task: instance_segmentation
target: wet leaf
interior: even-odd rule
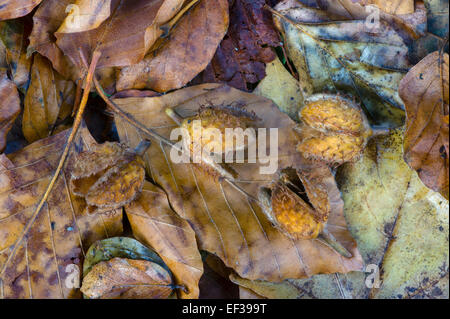
[[[175,211],[189,222],[197,236],[200,249],[208,251],[220,257],[226,265],[245,278],[278,281],[288,278],[302,278],[321,272],[329,273],[350,271],[362,268],[360,258],[354,243],[346,230],[342,209],[342,202],[331,172],[328,167],[311,163],[302,158],[295,148],[297,138],[293,130],[295,123],[282,113],[278,109],[270,100],[223,86],[211,84],[189,88],[159,97],[143,98],[115,99],[115,102],[150,128],[155,128],[158,133],[169,138],[171,130],[176,127],[173,121],[165,114],[165,108],[177,105],[176,111],[183,116],[191,116],[203,105],[244,105],[247,112],[254,112],[261,120],[260,127],[271,128],[278,127],[279,135],[279,169],[290,167],[297,168],[305,181],[314,180],[313,184],[322,190],[317,198],[311,196],[310,198],[315,207],[329,207],[330,214],[327,226],[329,230],[354,257],[348,258],[343,257],[329,246],[317,240],[300,240],[294,241],[273,227],[262,212],[261,208],[228,183],[209,174],[207,170],[189,163],[174,164],[170,158],[171,148],[154,139],[145,157],[148,175],[165,190]],[[273,174],[263,174],[259,172],[260,165],[246,163],[231,165],[239,177],[237,184],[256,199],[260,187],[268,185],[277,176]],[[141,133],[118,117],[116,121],[121,140],[130,145],[137,145],[142,138]],[[308,188],[306,184],[308,194],[313,194]]]
[[[42,0],[0,0],[0,21],[3,20],[12,19],[24,16],[31,12]]]
[[[299,72],[300,84],[305,97],[315,93],[343,91],[361,100],[364,110],[372,123],[385,124],[396,126],[402,124],[404,119],[403,104],[397,93],[399,82],[410,66],[407,57],[408,49],[400,35],[386,22],[381,21],[375,33],[367,29],[364,20],[334,21],[330,19],[325,11],[318,10],[307,7],[296,1],[286,0],[279,4],[276,9],[280,10],[280,14],[276,14],[277,27],[283,32],[288,49],[288,54]]]
[[[449,94],[449,55],[436,52],[429,55],[413,68],[401,82],[399,93],[405,104],[407,116],[404,149],[405,160],[411,167],[417,171],[422,181],[430,188],[441,193],[444,197],[449,198]]]
[[[118,258],[114,258],[108,261],[103,261],[95,265],[89,273],[84,277],[81,291],[90,298],[95,299],[113,299],[117,298],[130,299],[159,299],[168,298],[173,290],[171,286],[171,279],[169,273],[156,263],[143,260],[138,260]]]
[[[299,119],[298,113],[303,103],[303,95],[300,89],[299,83],[288,71],[277,57],[275,60],[267,64],[266,71],[267,76],[261,81],[253,92],[255,94],[271,99],[284,113],[288,114],[291,119],[298,121]]]
[[[179,295],[183,298],[198,298],[199,294],[199,281],[203,273],[203,266],[200,254],[198,250],[195,234],[188,222],[178,216],[171,208],[166,195],[162,190],[147,181],[141,195],[133,202],[125,207],[126,212],[132,228],[134,236],[142,242],[155,249],[170,269],[173,274],[175,282],[179,285],[187,287],[186,291],[179,289]]]
[[[163,92],[182,87],[190,81],[200,72],[205,69],[215,52],[227,29],[229,21],[228,12],[228,0],[222,0],[212,1],[202,0],[185,14],[171,33],[167,43],[154,52],[150,52],[142,62],[122,69],[118,77],[117,86],[118,91],[129,89],[151,89],[159,92]]]
[[[6,145],[6,137],[20,111],[20,102],[19,95],[17,90],[16,85],[9,80],[5,71],[0,69],[0,102],[1,100],[0,109],[0,151],[3,151]]]
[[[276,47],[280,45],[280,39],[275,29],[269,12],[263,9],[267,0],[229,0],[230,12],[230,26],[214,57],[203,73],[193,81],[198,84],[203,83],[225,83],[233,87],[244,90],[249,90],[248,84],[252,85],[263,79],[265,75],[265,64],[274,60],[276,56],[270,47]]]
[[[53,69],[51,63],[45,58],[36,53],[33,59],[33,63],[31,71],[31,80],[30,85],[26,93],[24,104],[24,112],[22,126],[24,135],[29,142],[33,142],[51,135],[59,125],[63,124],[71,115],[75,97],[75,87],[72,81],[67,81]]]
[[[14,154],[0,156],[0,246],[1,296],[5,298],[76,298],[80,296],[77,284],[81,270],[81,261],[88,247],[97,240],[120,234],[122,230],[122,217],[120,211],[104,216],[86,214],[86,204],[71,193],[69,186],[70,169],[66,168],[59,176],[54,187],[42,209],[34,220],[30,219],[46,188],[59,161],[62,150],[68,137],[69,131],[65,131],[57,135],[36,142]],[[93,146],[95,142],[86,129],[81,129],[70,154],[68,168],[75,154]],[[25,236],[16,250],[11,251],[18,238],[25,232]],[[24,229],[29,225],[29,230]]]

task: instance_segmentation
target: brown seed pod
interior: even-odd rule
[[[207,145],[210,150],[222,150],[215,153],[223,154],[228,149],[232,149],[236,151],[246,149],[249,141],[245,139],[242,143],[236,141],[235,147],[233,139],[226,139],[226,128],[237,129],[242,129],[244,132],[247,128],[251,127],[256,118],[254,114],[245,111],[244,109],[232,106],[210,106],[208,107],[202,107],[196,115],[188,118],[183,119],[180,126],[188,131],[194,144],[194,123],[197,123],[201,125],[202,132],[200,145],[203,147]],[[210,130],[218,130],[221,134],[222,140],[214,139],[213,134],[209,135]],[[250,135],[249,139],[254,141],[256,137],[253,130],[248,132]]]
[[[315,216],[314,209],[301,198],[294,193],[291,189],[281,182],[276,182],[271,185],[270,189],[266,188],[262,188],[259,193],[259,199],[263,206],[263,210],[265,214],[273,224],[285,233],[286,235],[295,239],[314,239],[319,235],[323,227],[322,223],[317,221]]]
[[[298,151],[308,158],[325,162],[332,165],[337,164],[339,165],[351,161],[360,155],[365,147],[370,136],[372,136],[373,132],[364,113],[359,105],[349,99],[340,96],[324,94],[317,94],[306,100],[304,106],[300,111],[300,117],[303,123],[299,126],[298,131],[300,132],[301,142],[298,146]]]
[[[105,213],[121,207],[131,202],[140,192],[144,184],[145,174],[144,163],[140,156],[133,150],[128,148],[125,145],[117,143],[108,142],[99,145],[94,149],[80,153],[76,157],[72,168],[70,181],[72,192],[76,195],[84,198],[88,207],[87,210],[90,213]]]

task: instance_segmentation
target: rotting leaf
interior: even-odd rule
[[[186,287],[185,290],[178,290],[180,297],[189,299],[198,298],[199,294],[199,281],[203,273],[203,266],[200,254],[198,250],[195,234],[189,223],[177,215],[171,208],[166,195],[163,190],[146,181],[140,197],[124,208],[133,231],[133,235],[142,242],[156,250],[165,263],[170,269],[172,273],[176,284]]]
[[[277,57],[270,47],[276,47],[280,45],[280,39],[274,27],[269,12],[263,9],[267,1],[265,0],[229,0],[230,12],[230,26],[226,35],[217,50],[212,60],[205,70],[194,81],[194,83],[225,83],[233,87],[243,90],[249,90],[248,84],[254,84],[261,80],[265,77],[265,65],[273,60]]]
[[[154,52],[150,52],[141,62],[122,69],[118,77],[117,86],[118,91],[129,89],[151,89],[159,92],[163,92],[182,87],[190,81],[200,72],[206,68],[227,30],[229,21],[228,10],[228,0],[218,0],[214,1],[202,0],[188,11],[178,23],[168,39],[162,46]]]
[[[16,85],[9,80],[5,71],[0,69],[0,102],[1,100],[0,109],[0,153],[5,148],[6,144],[6,139],[7,135],[20,111],[20,100]]]
[[[80,290],[88,297],[94,299],[113,299],[117,298],[128,299],[164,299],[169,297],[173,291],[170,274],[163,268],[157,264],[146,260],[138,260],[119,258],[117,257],[110,260],[101,262],[92,267],[92,269],[83,279],[83,284]]]
[[[299,72],[300,84],[305,97],[317,93],[343,91],[354,96],[361,101],[365,112],[371,122],[375,124],[388,124],[392,126],[397,126],[403,123],[404,117],[403,104],[398,95],[398,83],[410,67],[407,57],[408,49],[400,35],[384,21],[380,21],[377,33],[373,33],[365,26],[365,20],[334,21],[323,11],[307,7],[298,2],[290,0],[285,0],[275,7],[281,12],[273,11],[277,26],[284,35],[288,50],[288,54]]]
[[[449,198],[449,74],[449,55],[435,52],[426,57],[407,74],[400,84],[399,93],[405,104],[407,118],[404,145],[404,156],[407,163],[417,171],[422,181],[430,188],[441,193],[444,197]]]
[[[24,16],[31,12],[37,5],[43,1],[41,0],[0,0],[0,21],[4,20],[13,19]]]
[[[0,290],[2,298],[77,298],[81,295],[76,287],[77,277],[68,276],[81,267],[81,261],[87,248],[96,240],[120,234],[123,228],[121,210],[106,216],[86,214],[86,204],[72,194],[69,188],[69,169],[65,169],[59,176],[43,208],[34,221],[30,219],[46,188],[57,166],[70,130],[31,144],[22,150],[8,156],[0,155],[0,277]],[[75,141],[75,146],[70,153],[69,161],[73,160],[74,155],[83,150],[91,148],[96,143],[84,127]],[[26,235],[16,251],[10,252],[18,237],[26,230]],[[74,283],[65,285],[66,281]]]
[[[44,57],[35,53],[31,73],[31,80],[30,85],[26,93],[24,104],[24,112],[22,124],[23,133],[25,137],[29,142],[33,142],[51,135],[59,125],[63,124],[71,115],[75,97],[75,87],[72,81],[67,81],[53,69],[51,63]]]
[[[193,116],[201,106],[213,104],[218,105],[244,105],[246,112],[254,112],[265,128],[278,128],[279,144],[278,168],[291,167],[298,169],[300,174],[314,177],[316,185],[323,185],[325,197],[321,199],[324,206],[329,205],[330,214],[327,226],[330,232],[354,256],[347,259],[321,241],[315,240],[292,240],[273,227],[262,212],[260,207],[226,181],[213,177],[206,171],[197,165],[186,163],[177,164],[171,161],[170,156],[171,148],[160,141],[154,140],[145,157],[148,175],[165,190],[175,211],[189,222],[197,235],[199,248],[218,255],[228,267],[232,268],[243,277],[251,279],[265,279],[271,281],[280,281],[286,278],[302,278],[318,273],[346,272],[361,269],[362,265],[358,251],[347,231],[339,192],[333,180],[333,176],[328,167],[307,161],[295,150],[297,138],[293,129],[295,123],[284,114],[269,100],[224,86],[209,84],[180,90],[160,97],[117,99],[113,100],[144,124],[169,139],[170,131],[177,126],[166,114],[166,108],[176,105],[175,111],[183,117]],[[259,165],[245,163],[231,165],[240,177],[235,181],[244,191],[256,198],[260,187],[268,184],[277,176],[259,173]],[[116,122],[121,139],[129,145],[137,145],[142,138],[141,133],[118,117]]]

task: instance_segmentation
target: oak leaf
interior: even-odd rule
[[[408,73],[400,84],[399,93],[405,104],[407,117],[404,147],[404,153],[405,159],[409,166],[417,171],[422,181],[430,188],[441,193],[444,197],[449,198],[449,89],[449,55],[435,52],[427,56]]]
[[[271,225],[259,206],[235,187],[223,180],[211,176],[207,170],[189,163],[174,164],[169,157],[172,148],[155,139],[145,156],[148,175],[165,190],[175,211],[189,222],[197,236],[200,249],[208,251],[220,257],[226,265],[245,278],[281,281],[287,278],[303,278],[318,273],[346,272],[362,268],[360,257],[355,244],[347,232],[342,209],[342,202],[332,174],[328,167],[307,161],[295,150],[297,138],[293,129],[295,123],[277,109],[271,101],[224,86],[209,84],[180,90],[160,97],[142,98],[114,99],[116,103],[147,126],[169,139],[170,131],[177,126],[165,113],[165,108],[177,105],[175,111],[186,117],[194,115],[200,107],[213,103],[217,105],[244,105],[247,112],[254,112],[262,121],[261,127],[279,129],[279,169],[291,167],[298,170],[305,180],[312,180],[311,185],[305,186],[321,190],[316,197],[309,195],[314,193],[307,189],[309,198],[315,207],[328,208],[330,212],[327,226],[330,232],[353,255],[347,259],[329,246],[318,240],[293,240]],[[267,186],[275,178],[277,174],[268,175],[259,173],[259,165],[246,163],[231,165],[239,177],[236,181],[245,192],[256,198],[261,186]],[[131,146],[137,145],[142,138],[141,133],[118,117],[116,122],[121,140]]]
[[[103,238],[120,234],[123,229],[121,212],[117,211],[107,216],[86,214],[86,204],[72,193],[69,186],[71,161],[76,153],[92,147],[96,143],[84,127],[75,140],[75,147],[71,150],[68,165],[59,176],[42,209],[33,220],[29,219],[33,214],[56,169],[70,130],[36,142],[17,152],[6,156],[0,154],[0,278],[1,298],[73,298],[80,297],[76,282],[79,278],[82,259],[88,247],[95,241]],[[21,241],[16,243],[22,237]]]

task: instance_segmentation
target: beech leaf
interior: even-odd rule
[[[69,187],[70,169],[66,168],[59,176],[45,204],[34,221],[30,219],[46,188],[57,166],[70,130],[31,144],[22,150],[8,156],[0,155],[0,273],[0,290],[2,298],[80,298],[76,282],[81,272],[82,259],[88,247],[97,240],[120,234],[123,229],[121,211],[112,212],[108,215],[91,215],[86,213],[86,204],[81,198],[74,196]],[[79,133],[69,157],[69,163],[77,153],[92,146],[96,143],[84,127]],[[12,250],[20,235],[25,235],[16,250]]]
[[[399,93],[405,104],[407,117],[404,147],[404,156],[407,163],[417,171],[422,181],[430,188],[441,193],[444,197],[449,198],[449,95],[449,55],[435,52],[426,57],[407,74],[400,84]]]

